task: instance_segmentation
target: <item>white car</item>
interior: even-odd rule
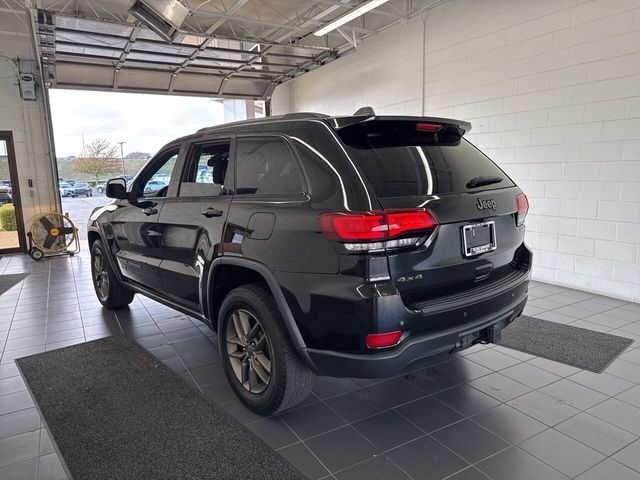
[[[69,197],[67,196],[76,197],[74,189],[69,183],[65,182],[59,182],[59,188],[60,196],[63,197]]]
[[[157,192],[164,188],[167,184],[161,181],[155,180],[151,180],[146,183],[146,184],[144,188],[144,192],[147,193]]]

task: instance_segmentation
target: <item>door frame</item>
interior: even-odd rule
[[[4,131],[0,130],[0,141],[5,140],[7,147],[7,151],[9,172],[12,190],[12,197],[16,215],[16,221],[18,232],[19,247],[0,249],[0,253],[5,254],[26,252],[26,232],[23,219],[23,212],[21,199],[19,181],[12,131]]]

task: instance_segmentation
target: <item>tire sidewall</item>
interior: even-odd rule
[[[91,245],[91,282],[93,285],[93,289],[99,302],[104,306],[109,307],[113,298],[113,290],[116,286],[115,283],[116,279],[104,249],[102,242],[103,241],[97,240]],[[95,279],[96,275],[93,266],[94,251],[99,250],[102,257],[102,262],[109,278],[109,292],[106,299],[100,298],[100,293],[97,288]]]
[[[105,305],[108,301],[111,294],[111,284],[113,277],[113,275],[107,260],[101,240],[96,240],[91,247],[91,265],[92,282],[96,296],[101,304]],[[109,292],[106,299],[102,299],[95,282],[96,273],[94,267],[94,256],[96,251],[99,251],[102,257],[103,264],[107,263],[105,270],[107,271],[109,278]]]
[[[245,291],[236,291],[229,294],[222,304],[220,312],[220,320],[218,329],[219,337],[219,345],[225,374],[231,386],[237,395],[255,411],[267,413],[273,410],[274,403],[279,404],[283,396],[285,379],[284,362],[284,351],[282,347],[282,342],[287,340],[280,338],[281,334],[275,323],[278,319],[271,318],[271,311],[259,302],[254,300],[253,295]],[[270,382],[265,391],[259,394],[250,393],[244,388],[234,373],[229,360],[226,342],[226,330],[232,312],[238,309],[244,309],[248,311],[258,319],[269,339],[272,350],[272,365]]]

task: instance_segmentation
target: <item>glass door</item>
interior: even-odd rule
[[[0,131],[0,254],[24,251],[24,231],[22,219],[22,214],[13,143],[12,132],[4,132]]]

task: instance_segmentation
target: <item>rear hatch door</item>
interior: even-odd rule
[[[363,174],[378,200],[381,209],[401,209],[426,208],[437,216],[438,226],[419,246],[407,249],[387,250],[390,275],[392,280],[407,304],[417,306],[432,299],[458,293],[511,273],[517,260],[517,250],[523,242],[524,228],[516,225],[516,198],[521,192],[508,176],[486,156],[461,136],[469,125],[457,126],[453,121],[414,119],[410,120],[374,120],[350,125],[337,130],[349,154]]]

